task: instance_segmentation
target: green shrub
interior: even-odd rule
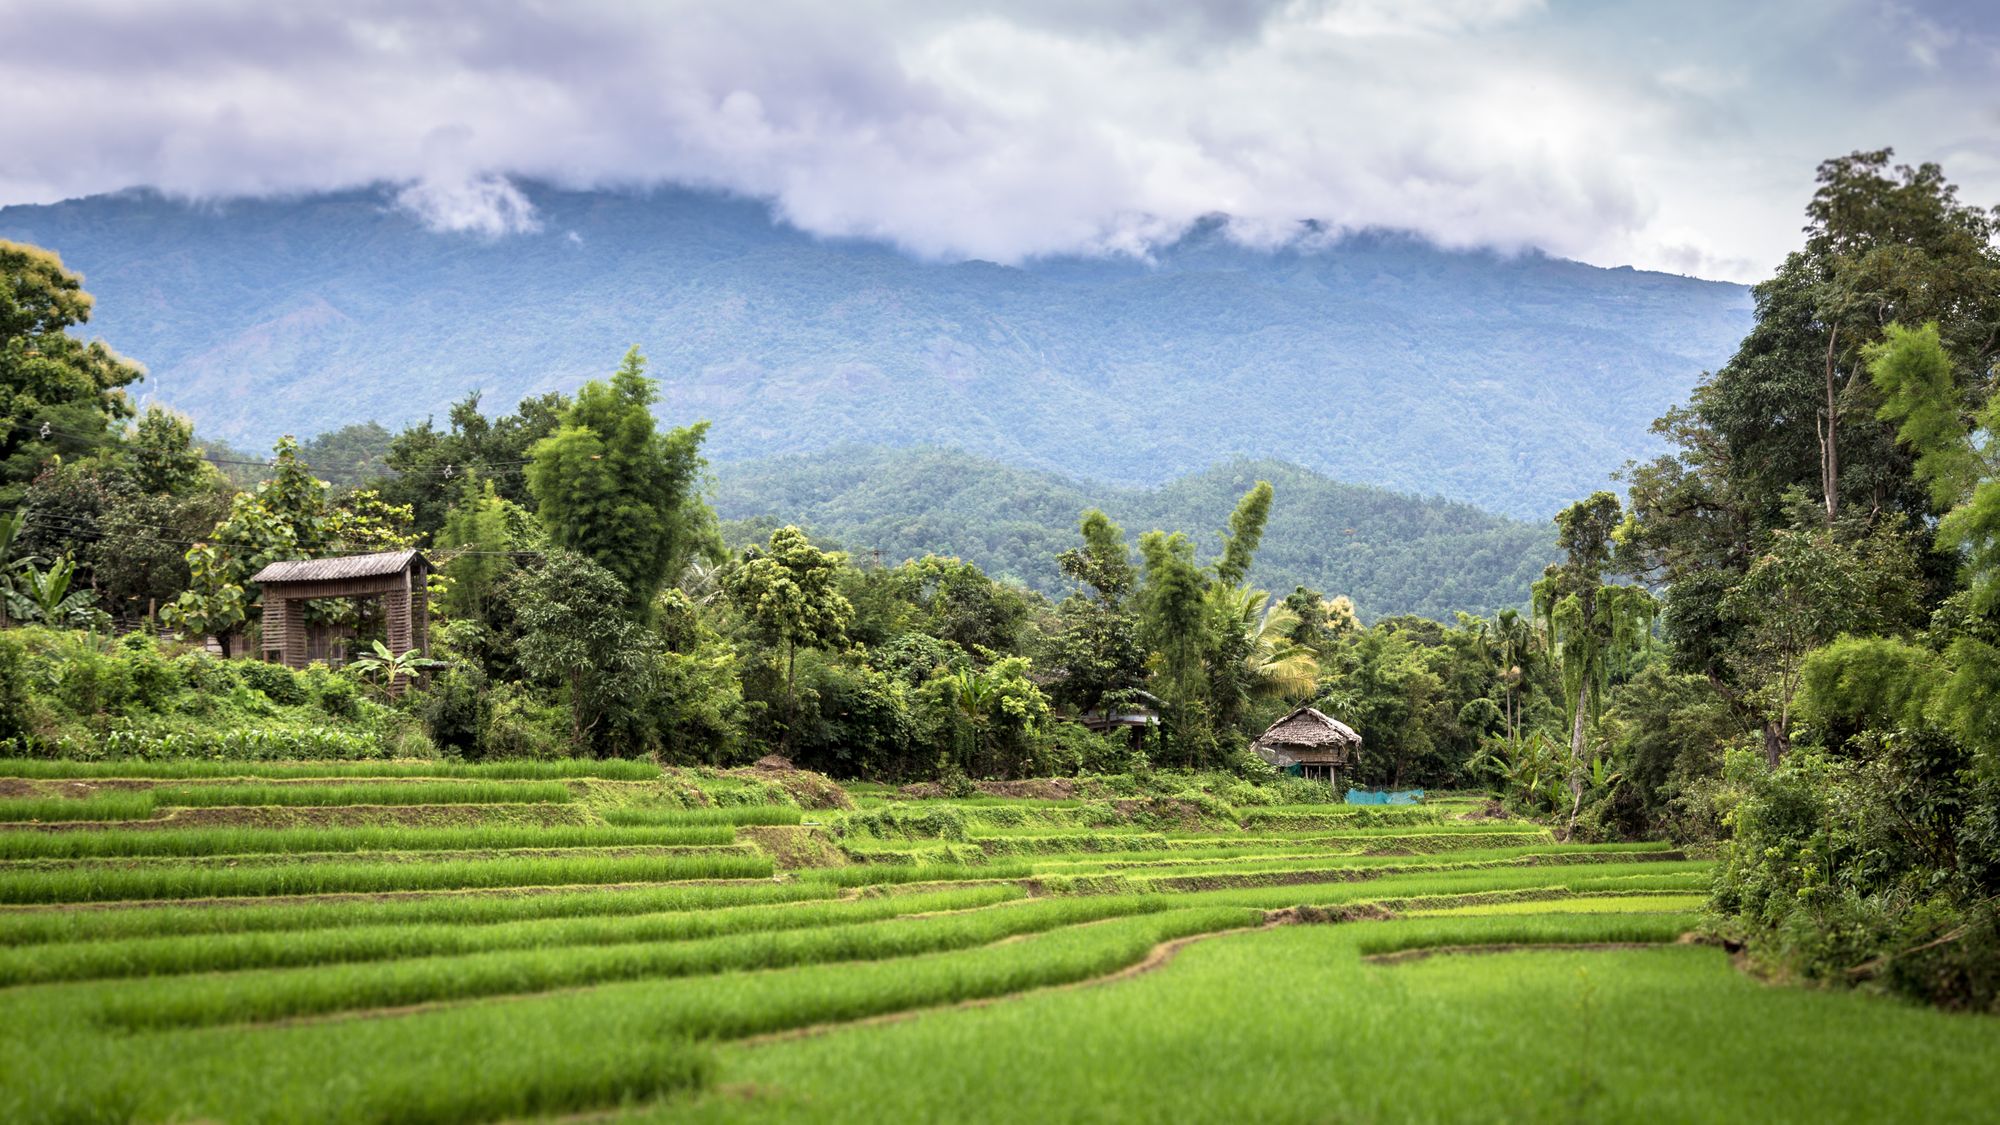
[[[866,834],[881,838],[930,839],[963,842],[968,839],[968,827],[964,810],[948,805],[913,807],[901,805],[888,805],[875,809],[856,812],[848,815],[841,826],[844,834]]]
[[[10,741],[24,738],[30,731],[30,708],[26,669],[27,657],[25,646],[11,633],[0,632],[0,740]]]
[[[413,709],[422,721],[432,741],[438,749],[470,758],[479,757],[485,748],[481,737],[492,721],[491,683],[483,671],[472,665],[456,665],[434,677],[413,701]]]
[[[321,664],[312,664],[302,674],[305,688],[313,703],[330,718],[352,720],[359,718],[361,712],[362,694],[359,686],[352,677]]]
[[[483,752],[486,757],[543,759],[567,756],[570,749],[568,738],[568,718],[563,705],[540,702],[526,688],[504,683],[494,690],[491,711],[483,737]]]
[[[281,665],[255,660],[234,661],[234,671],[243,685],[262,694],[271,702],[287,706],[293,706],[309,702],[310,695],[300,674]]]

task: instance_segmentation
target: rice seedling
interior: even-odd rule
[[[1124,897],[1023,902],[928,917],[828,925],[810,929],[753,931],[679,942],[644,941],[552,951],[510,951],[297,969],[259,970],[233,974],[71,986],[66,992],[69,1008],[104,1026],[131,1030],[273,1020],[333,1012],[528,992],[644,977],[673,977],[826,962],[881,960],[988,944],[1001,939],[1110,918],[1166,910],[1170,904],[1157,898]]]
[[[349,827],[156,829],[48,832],[0,831],[0,860],[159,856],[188,857],[308,853],[343,853],[385,851],[441,851],[519,848],[562,848],[731,844],[735,836],[728,826],[651,828],[574,826],[495,825],[435,828],[372,826]]]
[[[813,1120],[1080,1121],[1107,1105],[1125,1120],[1573,1121],[1870,1120],[1886,1116],[1975,1121],[1990,1116],[1993,1059],[2000,1056],[2000,1025],[1828,991],[1770,988],[1735,973],[1717,950],[1666,946],[1638,951],[1531,952],[1495,957],[1441,957],[1380,968],[1359,962],[1348,941],[1375,928],[1293,926],[1200,942],[1182,951],[1168,971],[1146,974],[1107,989],[1051,990],[994,1005],[953,1009],[912,1020],[721,1049],[712,1095],[664,1100],[644,1121]],[[1581,942],[1612,936],[1573,918]],[[1337,1058],[1394,1060],[1379,1066],[1335,1065]],[[765,1095],[749,1100],[733,1093],[752,1083]],[[910,1081],[929,1074],[949,1074],[944,1082]]]
[[[1000,885],[930,893],[836,901],[815,901],[630,915],[563,917],[472,926],[461,922],[361,925],[329,929],[163,937],[0,948],[0,987],[22,984],[379,961],[521,949],[552,949],[637,942],[683,941],[738,933],[804,929],[934,912],[969,910],[1023,897],[1018,887]]]
[[[88,868],[0,873],[0,902],[17,904],[98,902],[135,899],[176,899],[448,889],[771,877],[773,870],[770,859],[743,855],[703,855],[668,858],[652,856],[570,858],[546,857],[411,863],[336,862],[248,868],[153,867],[147,868]]]
[[[194,760],[164,760],[80,761],[33,759],[0,759],[0,776],[47,780],[120,778],[181,780],[220,778],[257,778],[280,779],[338,778],[402,779],[407,778],[466,778],[496,780],[532,780],[582,778],[643,781],[661,778],[661,768],[649,762],[617,759],[605,760],[577,759],[505,761],[472,763],[443,761],[295,762],[241,762]]]
[[[847,888],[908,883],[1000,880],[1025,878],[1032,873],[1032,867],[1024,863],[1001,863],[975,866],[931,864],[881,864],[805,870],[797,873],[800,880]]]
[[[156,806],[149,792],[132,790],[113,790],[96,794],[88,798],[26,797],[0,799],[0,822],[104,821],[137,820],[152,817]]]
[[[163,787],[150,790],[154,803],[159,807],[279,806],[418,805],[551,802],[556,803],[571,801],[575,794],[561,782],[511,782],[445,781],[386,783],[352,782],[333,785],[289,784],[276,785],[224,784]]]
[[[793,825],[800,824],[806,813],[797,807],[777,805],[741,805],[688,809],[615,808],[603,810],[602,816],[607,823],[620,826]]]
[[[673,911],[700,911],[747,905],[832,899],[840,889],[828,884],[780,883],[718,884],[647,885],[548,891],[523,896],[516,889],[422,892],[386,901],[323,898],[271,905],[248,899],[192,906],[168,903],[145,903],[114,910],[77,910],[43,906],[0,910],[0,947],[190,935],[221,935],[255,933],[302,933],[357,926],[491,925],[532,919],[613,916]]]

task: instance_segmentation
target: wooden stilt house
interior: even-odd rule
[[[1279,771],[1310,779],[1324,780],[1337,790],[1342,772],[1349,767],[1362,742],[1361,738],[1353,729],[1310,706],[1298,708],[1276,721],[1252,745],[1252,750]]]

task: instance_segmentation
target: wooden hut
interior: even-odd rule
[[[262,589],[263,618],[261,647],[264,660],[302,669],[313,659],[329,659],[332,653],[328,637],[315,637],[304,619],[305,602],[327,598],[379,598],[382,608],[388,649],[397,656],[412,650],[427,653],[428,610],[425,597],[429,562],[419,551],[409,550],[328,558],[277,562],[266,566],[250,578]]]
[[[1251,746],[1258,756],[1279,770],[1310,779],[1321,779],[1338,789],[1341,771],[1350,764],[1362,741],[1353,729],[1310,706],[1303,706],[1289,713],[1272,724]]]

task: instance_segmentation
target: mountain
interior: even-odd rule
[[[494,407],[610,371],[627,344],[640,343],[665,383],[663,417],[713,421],[707,452],[721,462],[847,445],[949,445],[1023,466],[1131,485],[1153,485],[1236,456],[1279,457],[1344,480],[1457,499],[1537,520],[1602,484],[1623,460],[1651,449],[1646,425],[1730,352],[1750,321],[1743,287],[1523,254],[1446,251],[1394,233],[1303,239],[1273,252],[1242,247],[1219,221],[1203,224],[1152,258],[1060,258],[1022,265],[920,262],[881,244],[818,239],[777,222],[764,204],[697,191],[575,192],[528,184],[540,230],[501,237],[431,232],[393,205],[386,190],[191,205],[140,191],[0,211],[0,236],[54,248],[99,297],[93,331],[152,369],[148,393],[193,415],[205,433],[249,446],[374,418],[392,426],[433,413],[474,388]]]
[[[957,555],[993,573],[1059,597],[1067,588],[1055,564],[1056,553],[1078,544],[1077,519],[1085,508],[1101,507],[1135,539],[1153,528],[1188,531],[1200,549],[1213,553],[1235,502],[1260,478],[1274,483],[1273,509],[1251,581],[1281,594],[1300,584],[1353,598],[1365,619],[1408,613],[1449,620],[1454,611],[1485,613],[1526,603],[1530,584],[1555,556],[1553,526],[1511,520],[1466,505],[1337,482],[1313,471],[1275,461],[1232,461],[1151,489],[1122,488],[1012,467],[994,460],[942,449],[847,449],[718,466],[712,502],[721,517],[750,524],[733,529],[746,538],[776,524],[796,522],[858,555],[891,564],[927,553]]]

